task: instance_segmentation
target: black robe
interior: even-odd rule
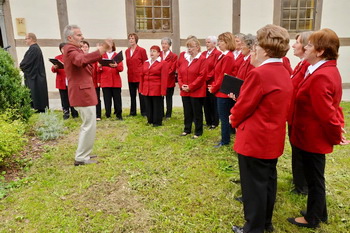
[[[47,83],[43,57],[42,52],[40,48],[37,44],[32,44],[29,48],[20,64],[20,67],[24,74],[25,85],[30,89],[32,102],[32,107],[37,110],[41,112],[45,110],[45,108],[49,107]]]

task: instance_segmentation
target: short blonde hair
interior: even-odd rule
[[[227,47],[226,49],[232,51],[234,51],[236,48],[235,38],[233,34],[230,32],[227,32],[223,33],[218,36],[218,40],[224,41],[226,43]]]
[[[188,47],[193,44],[199,48],[199,53],[201,50],[201,48],[199,40],[196,38],[190,38],[192,39],[188,39],[186,42],[186,46]]]
[[[279,26],[270,24],[265,26],[257,31],[257,41],[259,46],[264,49],[268,57],[275,58],[281,58],[285,56],[289,49],[290,48],[289,43],[289,34],[287,30]]]

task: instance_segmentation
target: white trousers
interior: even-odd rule
[[[85,161],[90,159],[90,154],[93,148],[93,146],[96,134],[96,106],[88,106],[86,107],[75,107],[75,108],[79,113],[80,116],[82,120],[82,124],[80,128],[80,130],[78,142],[78,147],[76,151],[75,160],[81,162]]]

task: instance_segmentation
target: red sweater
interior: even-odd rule
[[[121,88],[122,87],[122,83],[121,78],[119,72],[122,72],[123,70],[123,63],[121,62],[116,66],[118,67],[114,67],[106,66],[98,67],[97,72],[98,70],[99,76],[98,80],[99,78],[100,87],[104,88],[105,87]],[[104,55],[103,53],[102,59],[108,59],[108,55],[105,53]],[[118,54],[114,52],[114,53],[111,58],[111,59],[115,57]]]

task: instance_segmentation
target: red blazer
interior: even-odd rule
[[[98,66],[98,62],[94,62],[92,65],[93,69],[92,67],[92,77],[95,89],[96,88],[98,88],[100,83],[100,73],[98,71],[99,67]]]
[[[283,60],[283,64],[285,68],[286,68],[290,75],[291,74],[292,74],[293,71],[291,67],[290,61],[288,57],[284,57],[282,58]]]
[[[225,98],[229,98],[226,94],[219,92],[223,80],[224,74],[226,74],[233,75],[233,71],[235,62],[233,54],[230,50],[226,55],[222,54],[219,58],[215,67],[215,78],[213,83],[212,84],[212,93],[217,97]]]
[[[169,74],[167,83],[167,87],[170,88],[175,87],[175,75],[176,71],[177,55],[171,51],[170,51],[168,55],[165,60],[168,64],[169,70]],[[161,52],[160,56],[163,61],[163,52]]]
[[[164,96],[166,95],[167,85],[169,70],[168,63],[164,61],[159,62],[157,61],[154,62],[150,68],[149,65],[150,64],[147,60],[143,65],[143,74],[141,78],[139,87],[139,91],[142,95],[149,96]]]
[[[63,60],[65,61],[64,65],[64,69],[67,75],[68,81],[68,92],[70,105],[74,107],[80,107],[93,106],[97,105],[97,97],[92,77],[93,68],[91,64],[101,59],[100,52],[97,50],[94,52],[86,54],[78,47],[69,43],[64,46],[64,53]]]
[[[178,82],[180,90],[180,95],[183,96],[188,96],[196,98],[205,97],[206,95],[206,59],[202,56],[201,55],[198,59],[194,59],[190,65],[188,65],[189,63],[186,59],[182,62],[179,68],[178,73]],[[189,86],[190,92],[185,92],[181,90],[182,85],[184,85],[184,84]]]
[[[292,98],[291,105],[288,118],[288,123],[290,126],[292,119],[293,111],[295,98],[300,82],[304,80],[305,73],[307,69],[310,64],[307,61],[303,60],[304,61],[300,61],[294,69],[291,75],[291,78],[293,86],[293,94]],[[289,126],[289,130],[288,132],[290,136],[291,129]]]
[[[286,121],[293,89],[289,74],[281,62],[274,62],[262,65],[251,70],[243,83],[240,94],[235,105],[231,110],[230,120],[233,128],[237,128],[236,138],[234,146],[234,150],[238,153],[247,156],[262,159],[274,159],[282,155],[284,149],[286,129]]]
[[[123,63],[121,62],[116,66],[118,67],[114,67],[106,66],[98,67],[97,71],[100,75],[99,79],[100,87],[104,88],[105,87],[120,88],[122,87],[122,83],[121,78],[119,72],[122,72],[123,70]],[[102,55],[102,59],[108,59],[108,55],[106,53]],[[118,54],[115,51],[111,58],[113,58]]]
[[[208,57],[207,59],[206,57],[207,55],[208,51],[204,51],[202,54],[203,57],[206,58],[206,63],[207,71],[207,75],[206,79],[207,85],[212,85],[212,84],[214,81],[215,70],[215,66],[217,62],[218,58],[221,54],[221,50],[220,52],[217,48],[214,48],[213,50]]]
[[[305,78],[300,84],[296,93],[291,126],[290,140],[293,145],[303,150],[313,153],[327,154],[333,152],[333,145],[339,144],[341,140],[341,129],[342,123],[339,116],[339,106],[342,95],[342,83],[340,74],[336,66],[336,60],[330,60],[325,63],[316,70],[310,75]]]
[[[251,57],[250,56],[246,59],[248,60],[243,60],[242,64],[241,64],[237,73],[236,77],[241,79],[244,80],[245,80],[246,76],[247,76],[248,72],[254,68],[256,68],[252,65],[251,65],[250,61]]]
[[[57,69],[53,66],[52,65],[51,71],[54,73],[56,73],[56,88],[58,89],[65,90],[67,89],[66,80],[66,74],[64,70],[65,69]],[[55,57],[55,58],[63,63],[63,54],[61,54]]]
[[[241,52],[235,60],[234,58],[235,62],[233,68],[233,70],[232,75],[236,77],[239,69],[244,60],[244,56]]]
[[[128,82],[140,82],[140,81],[142,74],[143,66],[144,62],[148,59],[147,56],[146,51],[144,48],[137,46],[131,57],[130,56],[130,48],[128,48],[125,52],[126,59],[126,63],[128,68],[127,75],[128,73]]]

